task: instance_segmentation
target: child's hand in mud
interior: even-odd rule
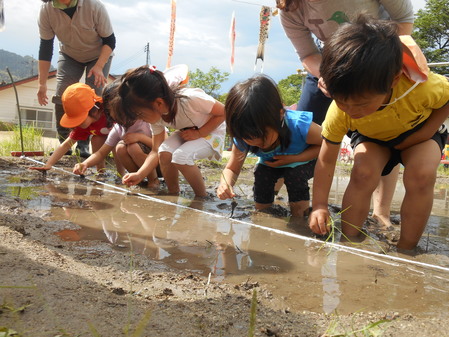
[[[43,171],[47,171],[51,169],[51,166],[43,165],[45,166],[37,167],[29,167],[30,170]]]
[[[320,235],[324,235],[328,233],[330,228],[329,227],[329,222],[330,216],[329,212],[327,208],[315,208],[311,213],[309,217],[309,226],[312,231],[316,234]]]
[[[142,180],[142,179],[138,173],[134,172],[135,173],[128,173],[124,175],[122,179],[122,183],[128,186],[133,186],[139,184]]]
[[[221,199],[222,200],[234,198],[236,196],[232,188],[232,187],[225,183],[220,183],[220,184],[217,189],[216,193],[220,200]]]
[[[76,174],[81,175],[85,175],[86,169],[87,171],[87,166],[85,164],[81,163],[77,163],[74,167],[73,169],[73,173]]]

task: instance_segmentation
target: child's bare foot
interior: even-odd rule
[[[147,187],[151,189],[155,189],[159,188],[160,183],[158,178],[154,178],[156,179],[150,180],[148,182]]]
[[[391,222],[390,217],[388,216],[383,215],[379,215],[373,214],[372,217],[373,218],[381,225],[385,228],[388,228],[393,225]]]

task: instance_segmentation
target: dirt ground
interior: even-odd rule
[[[204,277],[171,269],[159,262],[150,260],[146,257],[113,250],[110,244],[92,241],[84,242],[63,242],[54,233],[59,230],[78,227],[66,221],[48,221],[48,214],[25,207],[23,200],[7,194],[4,187],[0,186],[0,337],[7,336],[172,336],[251,336],[253,327],[255,336],[449,336],[449,323],[447,311],[430,319],[415,316],[409,313],[385,312],[380,307],[378,312],[360,312],[342,316],[321,314],[307,311],[293,312],[288,308],[282,308],[281,299],[275,298],[263,285],[249,281],[238,285],[210,282]],[[20,174],[22,178],[36,179],[36,174],[26,169],[31,164],[18,158],[4,157],[0,159],[0,170]],[[251,308],[256,302],[252,300],[254,293],[257,297],[256,311],[251,316]],[[74,165],[70,162],[66,162],[68,168]],[[57,164],[63,166],[63,160]]]

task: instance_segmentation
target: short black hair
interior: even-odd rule
[[[402,45],[397,33],[398,29],[397,24],[389,20],[377,20],[365,14],[360,14],[354,22],[343,24],[326,42],[323,48],[320,74],[326,85],[327,90],[331,96],[345,99],[349,97],[367,94],[387,94],[391,88],[394,79],[400,72],[402,68]]]

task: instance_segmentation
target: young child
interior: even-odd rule
[[[321,143],[321,127],[312,122],[312,112],[294,111],[284,109],[279,93],[275,84],[271,79],[265,76],[259,75],[237,84],[230,90],[225,104],[226,122],[230,136],[234,138],[231,155],[224,171],[216,194],[221,200],[236,197],[233,189],[248,152],[252,152],[260,158],[254,172],[255,178],[253,191],[256,209],[261,210],[271,206],[275,196],[275,184],[278,179],[283,177],[287,188],[292,216],[302,217],[308,213],[310,199],[308,181],[313,175],[314,167]]]
[[[60,124],[64,127],[73,129],[66,140],[60,144],[49,158],[43,167],[33,167],[30,169],[41,170],[49,170],[78,140],[86,140],[91,136],[91,141],[92,150],[96,151],[103,145],[112,126],[112,122],[108,121],[103,109],[103,102],[102,97],[97,96],[94,90],[89,86],[83,83],[75,83],[66,88],[62,96],[62,102],[65,112],[61,119]],[[97,163],[97,171],[101,171],[105,166],[104,160]]]
[[[115,123],[105,142],[98,151],[94,152],[90,157],[81,163],[76,164],[73,169],[73,173],[78,174],[85,174],[87,168],[94,166],[103,161],[110,152],[113,151],[118,173],[122,178],[126,174],[125,169],[129,172],[136,172],[143,164],[152,147],[151,130],[149,124],[141,120],[137,120],[131,127],[127,128]],[[109,117],[110,113],[109,104],[111,99],[118,94],[118,87],[121,82],[117,80],[106,86],[102,94],[105,114]],[[159,185],[159,181],[155,169],[148,176],[148,187],[155,187]]]
[[[224,106],[199,88],[182,87],[182,81],[178,81],[176,85],[169,85],[163,73],[154,67],[142,66],[126,73],[118,90],[119,94],[113,101],[113,108],[111,112],[115,120],[126,127],[131,125],[138,119],[151,123],[152,133],[152,149],[145,162],[136,172],[126,174],[122,180],[124,184],[131,185],[137,184],[160,164],[161,171],[167,185],[169,193],[179,193],[178,172],[181,172],[194,191],[196,196],[206,196],[205,184],[200,169],[195,164],[195,160],[206,158],[219,160],[222,152],[226,128],[224,121]],[[175,132],[165,139],[165,127],[174,128]],[[179,77],[185,79],[188,71],[184,70],[186,75]]]
[[[448,132],[439,130],[449,114],[449,83],[445,77],[429,72],[427,80],[410,80],[413,68],[419,69],[419,64],[410,59],[409,50],[397,35],[397,25],[390,21],[375,20],[362,15],[353,23],[343,25],[325,44],[320,72],[327,91],[334,100],[327,113],[322,132],[323,142],[316,165],[313,186],[313,211],[309,219],[310,228],[317,234],[324,234],[329,230],[328,198],[341,141],[348,130],[352,131],[351,145],[354,150],[354,163],[349,184],[343,197],[342,230],[346,236],[357,236],[369,212],[371,195],[378,183],[381,175],[386,175],[399,162],[404,166],[403,179],[406,191],[401,210],[401,232],[397,247],[408,251],[416,246],[423,232],[432,208],[436,172]]]

